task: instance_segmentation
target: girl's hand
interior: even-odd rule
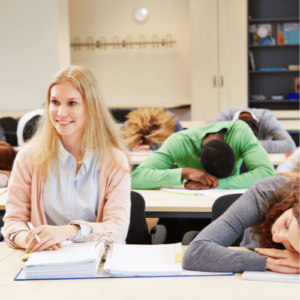
[[[61,248],[62,248],[62,244],[61,243],[57,243],[59,244],[53,245],[43,250],[51,251],[53,250],[57,250]]]
[[[266,267],[272,271],[276,272],[285,273],[299,273],[300,267],[299,254],[298,252],[286,249],[284,250],[274,249],[256,248],[255,251],[260,254],[263,255],[268,256],[267,260],[266,261],[267,265]]]
[[[25,242],[27,245],[25,253],[38,252],[44,250],[56,250],[60,248],[60,243],[61,243],[68,239],[73,239],[77,234],[79,230],[79,226],[75,225],[55,226],[44,225],[39,227],[35,228],[29,232],[25,240]],[[37,233],[42,243],[37,242],[34,236]]]

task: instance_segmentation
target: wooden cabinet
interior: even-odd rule
[[[247,107],[248,98],[247,75],[248,64],[247,63],[247,0],[190,0],[191,34],[191,77],[192,121],[212,121],[221,110],[235,106]]]

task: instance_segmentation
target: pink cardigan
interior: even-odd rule
[[[100,168],[100,172],[98,188],[98,212],[96,222],[88,222],[81,220],[73,220],[74,223],[82,224],[88,226],[92,229],[92,233],[84,239],[78,240],[81,242],[97,240],[100,235],[108,232],[112,232],[112,238],[115,243],[124,243],[129,227],[131,202],[130,198],[131,182],[128,162],[124,152],[113,148],[113,153],[118,161],[126,170],[112,166],[110,157],[106,158]],[[6,243],[13,248],[19,248],[9,240],[10,235],[20,230],[24,230],[28,231],[27,222],[31,221],[34,227],[36,227],[47,224],[43,204],[42,197],[44,177],[39,174],[37,169],[33,167],[30,155],[26,148],[19,152],[15,160],[8,188],[8,197],[6,207],[6,213],[4,217],[5,226],[2,231],[4,235]]]

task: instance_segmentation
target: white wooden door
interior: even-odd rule
[[[220,110],[221,110],[235,106],[246,108],[248,103],[248,92],[247,69],[247,4],[247,0],[218,0],[218,40],[219,74],[219,83],[220,87],[219,92]]]
[[[217,10],[218,0],[190,0],[190,12],[191,44],[191,96],[192,100],[191,115],[192,121],[212,121],[219,111],[218,88],[218,29]]]

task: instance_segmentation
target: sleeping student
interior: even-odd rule
[[[271,111],[267,109],[263,109],[251,108],[243,109],[239,107],[233,107],[233,108],[222,110],[213,121],[213,123],[222,121],[241,120],[245,122],[249,126],[264,148],[268,153],[282,153],[291,152],[295,151],[296,146],[295,143],[287,131],[284,129],[275,116]]]
[[[275,177],[263,179],[252,185],[247,192],[240,197],[235,203],[231,205],[227,211],[203,230],[191,243],[184,254],[183,261],[183,266],[185,269],[202,271],[223,272],[264,271],[267,269],[275,272],[286,273],[299,273],[299,174],[295,174],[295,178]],[[254,252],[237,251],[228,248],[243,232],[244,234],[243,239],[240,245],[256,251]]]
[[[9,144],[5,142],[1,141],[0,142],[0,188],[7,187],[10,176],[16,154],[14,148]]]
[[[57,250],[66,239],[81,242],[97,240],[101,235],[110,233],[114,243],[124,243],[126,238],[130,219],[130,177],[128,160],[125,154],[125,147],[101,95],[97,81],[93,75],[88,69],[78,66],[72,66],[58,72],[48,89],[45,110],[35,135],[21,150],[17,155],[9,186],[5,218],[4,235],[6,243],[13,248],[21,248],[26,249],[26,253],[44,250]],[[30,220],[34,227],[30,232],[27,225]],[[39,236],[41,244],[34,237],[35,233]]]

